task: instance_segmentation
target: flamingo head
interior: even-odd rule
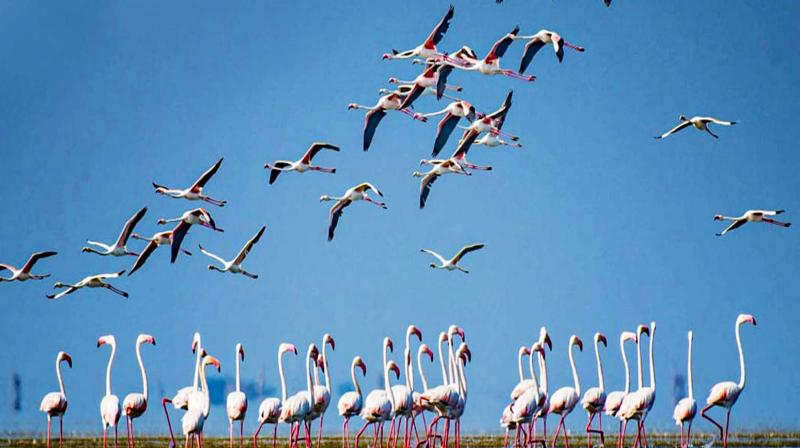
[[[397,84],[399,83],[397,78],[395,77],[390,77],[387,82],[393,84]]]
[[[713,219],[715,221],[722,221],[724,219],[722,214],[716,214]]]
[[[366,365],[362,358],[360,356],[356,356],[354,360],[354,366],[359,367],[362,371],[362,375],[366,377],[367,370]]]
[[[195,332],[193,337],[192,344],[192,353],[195,353],[198,348],[200,345],[201,341],[201,337],[199,332]]]
[[[413,177],[423,177],[424,175],[424,174],[418,171],[414,171],[412,174]]]
[[[147,343],[151,344],[155,346],[156,342],[153,336],[146,334],[140,334],[137,338],[137,345],[141,345],[142,344]]]
[[[407,330],[407,334],[408,336],[412,335],[416,335],[419,341],[422,341],[422,333],[420,329],[414,325],[410,325]]]
[[[435,269],[437,267],[435,263],[430,263],[429,266],[431,269]]]
[[[465,340],[465,336],[464,331],[463,329],[455,325],[451,325],[448,330],[448,336],[449,334],[452,338],[453,335],[457,335],[463,340],[461,341]]]
[[[427,344],[421,344],[419,348],[419,352],[425,354],[430,358],[431,362],[433,362],[434,358],[434,354],[433,352]]]
[[[544,360],[545,356],[545,351],[543,346],[540,342],[536,341],[528,351],[528,354],[531,355],[534,353],[538,353]]]
[[[520,346],[519,350],[518,351],[518,356],[527,356],[531,354],[531,349],[525,346]]]
[[[395,373],[397,379],[401,378],[400,377],[400,369],[398,365],[392,360],[390,360],[387,365],[387,370]]]
[[[219,373],[221,370],[221,365],[219,360],[215,357],[211,355],[208,355],[204,357],[203,362],[203,366],[213,365],[217,370]]]
[[[281,343],[279,347],[279,354],[282,354],[287,352],[291,352],[297,355],[297,349],[295,345],[294,344],[286,343]]]
[[[540,332],[540,337],[539,341],[542,346],[547,345],[549,350],[552,351],[552,341],[545,327],[541,327]]]
[[[316,364],[319,369],[323,372],[325,371],[325,362],[326,364],[325,357],[322,355],[318,355],[316,360]]]
[[[623,333],[622,331],[620,338],[621,342],[630,341],[637,342],[638,340],[637,334],[633,332],[628,331],[624,331]]]
[[[331,335],[326,333],[323,337],[323,345],[328,344],[330,345],[332,350],[335,350],[335,342]]]
[[[162,194],[162,195],[166,193],[166,188],[162,186],[156,186],[156,184],[153,184],[155,188],[155,193],[158,194]]]
[[[650,330],[648,326],[644,325],[639,325],[637,328],[637,335],[645,334],[649,336],[650,334]]]
[[[583,349],[583,343],[581,339],[577,336],[576,335],[572,335],[570,339],[570,346],[577,346],[581,352]]]
[[[160,218],[157,222],[157,224],[162,225],[166,225],[167,223],[166,219],[162,218]]]
[[[333,199],[328,195],[322,195],[320,198],[320,202],[330,201]]]
[[[382,60],[385,60],[392,59],[392,55],[388,53],[384,53],[382,56]]]
[[[680,121],[689,121],[687,117],[683,115],[680,115],[679,118]]]
[[[57,358],[57,359],[59,363],[63,361],[67,363],[70,368],[72,368],[72,359],[70,355],[63,351],[62,351],[58,353]]]
[[[115,345],[115,339],[113,335],[106,335],[99,338],[98,337],[97,346],[98,348],[106,344]]]
[[[394,348],[392,340],[388,337],[385,337],[384,340],[384,347],[390,349],[388,350],[393,352],[393,350]]]
[[[310,358],[316,362],[316,361],[319,356],[319,351],[316,345],[312,343],[312,344],[309,345],[308,354]]]
[[[244,346],[240,343],[237,343],[236,348],[236,352],[239,357],[240,355],[240,357],[243,362],[245,357],[245,353],[243,347]]]
[[[607,346],[607,339],[605,335],[599,332],[595,334],[595,341],[603,344],[603,346]]]
[[[64,286],[65,285],[61,282],[59,281],[54,283],[54,288],[60,288]]]
[[[441,344],[442,343],[446,342],[448,339],[447,333],[445,332],[441,332],[439,336],[438,342]]]
[[[740,314],[738,317],[736,322],[737,326],[741,325],[745,323],[749,323],[755,326],[756,324],[756,320],[754,316],[750,314]]]
[[[463,342],[462,342],[459,347],[457,354],[458,357],[461,358],[467,363],[471,362],[471,352],[467,344]]]

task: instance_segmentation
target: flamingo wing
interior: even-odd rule
[[[426,88],[421,86],[417,83],[415,83],[412,89],[404,99],[399,108],[400,110],[410,107],[413,102],[422,95]]]
[[[321,142],[314,142],[309,148],[302,158],[302,162],[305,164],[310,164],[312,160],[321,149],[327,149],[335,151],[339,151],[339,147],[329,143]]]
[[[519,72],[524,73],[527,68],[532,61],[534,57],[545,45],[545,43],[537,37],[530,40],[525,46],[522,58],[520,64]]]
[[[436,96],[437,100],[440,100],[444,94],[447,86],[447,79],[453,70],[453,66],[446,64],[442,64],[438,69],[438,76],[436,90]]]
[[[430,47],[434,46],[440,42],[444,35],[448,30],[452,19],[454,15],[454,6],[450,5],[448,11],[432,31],[428,38],[426,39],[425,44],[426,47]]]
[[[519,26],[516,26],[512,31],[504,36],[495,43],[486,58],[487,61],[492,61],[503,57],[506,51],[513,41],[513,37],[516,36],[519,31]]]
[[[278,177],[284,169],[291,166],[291,162],[285,161],[275,161],[270,168],[270,175],[268,183],[271,185],[276,181]]]
[[[252,248],[260,239],[264,232],[266,227],[262,225],[262,227],[244,246],[240,251],[234,260],[234,264],[241,264],[249,253]]]
[[[667,137],[684,129],[692,124],[691,121],[686,120],[688,121],[684,121],[665,133],[659,136],[654,137],[657,139],[662,139]]]
[[[177,258],[180,248],[182,242],[189,230],[191,226],[182,220],[172,231],[171,254],[171,263],[174,263]]]
[[[428,249],[420,249],[420,252],[423,252],[429,254],[433,256],[442,264],[446,264],[446,261],[443,256],[432,250]]]
[[[99,274],[95,276],[94,277],[100,280],[110,279],[113,278],[117,278],[121,276],[125,273],[125,270],[121,270],[121,271],[110,273]]]
[[[454,257],[454,262],[456,263],[465,255],[472,252],[482,249],[486,245],[482,243],[474,244],[463,247]]]
[[[39,252],[32,254],[23,266],[20,272],[29,272],[37,261],[40,259],[49,257],[57,255],[57,252],[53,251],[47,251],[43,252]],[[14,270],[12,266],[6,265],[0,265],[4,268],[10,271]]]
[[[204,173],[200,177],[192,186],[191,189],[193,191],[198,191],[202,189],[207,182],[219,169],[224,158],[220,158],[215,164]]]
[[[724,235],[733,230],[738,228],[747,223],[747,219],[741,218],[736,220],[728,226],[728,227],[718,234],[718,236],[720,236]]]
[[[147,212],[147,207],[144,207],[131,217],[126,223],[117,239],[116,244],[119,247],[125,246],[134,228]]]
[[[452,114],[448,112],[439,123],[437,127],[437,133],[432,152],[432,156],[436,157],[446,144],[450,136],[456,127],[460,120],[460,117]]]
[[[337,226],[344,209],[345,208],[350,205],[352,201],[348,199],[344,199],[336,202],[330,210],[330,221],[328,231],[328,241],[332,240],[334,236],[335,230]]]
[[[359,184],[355,189],[356,191],[363,192],[367,190],[371,190],[373,191],[380,196],[383,197],[383,193],[377,189],[374,185],[368,182],[366,182]]]
[[[493,126],[500,130],[504,123],[506,116],[512,105],[513,90],[510,90],[500,108],[487,116],[493,120]]]
[[[386,111],[380,108],[369,110],[365,117],[365,121],[363,143],[363,150],[368,151],[378,125],[386,115]]]
[[[128,274],[128,276],[132,275],[136,271],[144,264],[153,252],[159,245],[154,241],[149,241],[148,243],[136,259],[131,269]]]
[[[456,150],[451,157],[452,158],[460,159],[466,156],[468,151],[478,137],[479,133],[478,131],[470,129],[465,132]]]
[[[424,208],[431,189],[436,180],[439,176],[433,173],[429,173],[424,176],[421,180],[420,191],[419,206],[420,210]]]

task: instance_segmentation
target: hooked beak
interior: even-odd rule
[[[386,344],[389,350],[393,352],[394,349],[392,340],[389,338],[387,338],[387,342]]]
[[[191,347],[193,355],[195,352],[196,354],[197,346],[198,345],[196,340],[193,340]]]
[[[422,335],[421,330],[419,330],[415,325],[412,330],[412,334],[416,335],[417,336],[419,341],[422,341]]]
[[[425,352],[429,357],[432,363],[434,360],[434,354],[432,350],[433,349],[427,348],[425,351]]]
[[[331,337],[329,336],[327,341],[330,345],[333,351],[334,350],[335,352],[335,340]]]
[[[222,371],[221,370],[221,365],[218,359],[211,355],[207,355],[206,358],[206,363],[215,366],[218,372]]]
[[[552,351],[552,341],[549,335],[550,334],[546,334],[544,338],[543,344],[545,344],[547,345],[549,350]]]
[[[576,337],[576,339],[575,346],[576,344],[581,352],[583,349],[583,343],[581,339]]]
[[[400,371],[399,367],[395,364],[393,364],[390,368],[395,374],[397,379],[401,378],[400,377]]]
[[[244,361],[245,357],[245,353],[243,347],[240,346],[239,353],[242,361]]]
[[[457,327],[456,332],[462,340],[463,342],[465,339],[465,334],[464,330],[460,327]]]
[[[288,350],[297,355],[298,353],[296,346],[294,344],[290,344],[290,349]]]
[[[607,346],[607,340],[605,335],[601,333],[601,334],[598,335],[598,341],[602,343],[605,346]]]
[[[65,353],[64,354],[62,358],[64,362],[65,361],[66,361],[69,367],[72,368],[72,360],[71,356]]]
[[[102,337],[100,338],[99,338],[97,342],[97,346],[98,348],[105,344],[106,342],[104,338]]]

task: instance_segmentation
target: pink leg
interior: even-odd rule
[[[320,416],[320,423],[318,432],[318,436],[317,440],[318,442],[317,446],[320,447],[321,447],[321,442],[323,431],[323,426],[324,414]]]
[[[104,422],[103,427],[103,448],[106,448],[106,438],[107,430],[107,426]]]
[[[47,434],[47,448],[51,447],[50,446],[51,430],[51,418],[48,414]]]
[[[646,437],[645,422],[643,418],[640,422],[640,425],[642,437],[641,441],[644,447],[644,448],[648,448],[648,446]]]
[[[508,442],[509,430],[507,427],[506,429],[503,444],[503,448],[507,448]]]
[[[552,448],[555,448],[558,436],[560,432],[561,428],[561,424],[563,421],[563,417],[557,426],[556,431],[556,432],[553,437],[551,445]]]
[[[683,421],[681,421],[679,427],[680,425],[680,447],[683,448],[685,447],[684,442],[684,425]]]
[[[229,448],[233,448],[233,420],[229,419]]]
[[[59,417],[59,447],[62,448],[63,446],[63,415]],[[727,442],[727,437],[726,440]]]
[[[689,447],[691,443],[691,434],[692,420],[690,420],[688,426],[688,428],[686,438],[686,448],[690,448]]]
[[[162,398],[162,407],[163,407],[167,422],[170,435],[171,443],[170,447],[174,447],[176,444],[173,431],[170,420],[169,414],[167,408],[167,403],[171,403],[171,400],[168,398]],[[116,426],[115,429],[116,432]]]
[[[274,424],[273,437],[273,448],[277,448],[277,434],[278,424],[276,423]]]
[[[726,418],[723,443],[723,448],[727,448],[728,441],[729,427],[730,413],[730,409],[726,409]]]
[[[265,422],[260,422],[253,436],[253,448],[258,448],[258,437],[261,430]]]

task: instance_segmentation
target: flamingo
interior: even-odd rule
[[[223,229],[217,227],[213,219],[208,211],[202,208],[198,208],[184,212],[181,217],[170,219],[159,218],[158,224],[163,225],[173,222],[178,222],[177,226],[172,230],[171,241],[171,262],[174,263],[177,257],[182,242],[192,225],[198,224],[219,232],[223,232]]]
[[[111,387],[111,372],[116,350],[116,343],[114,335],[106,335],[100,337],[97,342],[97,348],[107,344],[111,346],[111,352],[107,366],[106,373],[106,392],[100,403],[100,413],[103,426],[103,447],[106,448],[106,436],[107,430],[110,426],[114,426],[114,447],[116,448],[117,444],[117,427],[121,414],[121,408],[119,399],[116,395],[112,394]]]
[[[605,402],[604,411],[608,417],[616,417],[623,400],[630,390],[630,375],[628,362],[624,346],[625,342],[630,340],[636,342],[638,341],[636,333],[625,331],[621,333],[620,340],[620,349],[625,370],[625,386],[623,391],[613,391],[608,393]],[[619,423],[619,433],[622,433],[622,420]]]
[[[387,361],[387,351],[393,351],[393,342],[389,337],[385,337],[382,344],[383,360],[382,364],[384,377],[384,385],[383,389],[375,389],[369,392],[365,400],[360,415],[365,424],[362,427],[357,433],[355,439],[355,448],[358,448],[359,441],[363,433],[369,425],[373,425],[374,430],[373,447],[377,447],[378,437],[379,432],[381,436],[381,445],[383,437],[383,426],[386,421],[392,418],[392,411],[394,404],[394,398],[389,379],[389,371],[395,372],[397,380],[400,376],[400,372],[399,368],[394,361]]]
[[[253,437],[254,448],[257,448],[257,444],[258,436],[264,424],[271,424],[274,426],[273,435],[273,448],[277,446],[277,427],[282,410],[282,404],[287,400],[286,383],[283,369],[282,356],[284,353],[291,352],[297,355],[297,350],[295,344],[281,343],[278,350],[278,368],[281,385],[281,398],[270,397],[263,400],[259,406],[258,417],[258,421],[259,425]]]
[[[349,422],[351,418],[360,414],[363,407],[362,391],[357,379],[356,372],[357,367],[362,370],[362,375],[366,377],[366,365],[360,356],[355,356],[351,364],[351,378],[353,383],[354,389],[343,394],[340,398],[337,404],[338,414],[343,417],[342,432],[342,444],[343,448],[349,448],[350,435],[349,432]]]
[[[466,343],[462,341],[457,351],[455,356],[457,375],[457,384],[459,392],[459,399],[457,403],[450,412],[450,417],[454,422],[454,428],[455,448],[461,448],[460,419],[464,412],[468,396],[468,385],[465,373],[465,364],[471,361],[471,352]]]
[[[146,334],[141,334],[137,337],[136,344],[136,354],[142,376],[143,388],[143,393],[130,393],[124,398],[122,408],[127,421],[127,433],[128,445],[133,448],[135,444],[135,439],[133,425],[133,420],[143,415],[147,408],[148,392],[148,383],[146,371],[141,356],[141,346],[146,343],[156,346],[156,342],[153,336]]]
[[[641,348],[641,334],[650,335],[650,330],[648,326],[644,325],[638,325],[636,333],[637,365],[637,373],[638,387],[636,391],[627,394],[623,399],[616,416],[623,424],[622,430],[619,435],[618,440],[618,448],[623,448],[625,435],[628,421],[633,420],[637,420],[637,434],[635,444],[637,444],[639,440],[641,432],[641,427],[640,422],[642,416],[640,394],[644,387],[643,382]]]
[[[561,415],[551,446],[554,447],[558,438],[559,433],[563,428],[564,434],[565,448],[569,448],[568,435],[564,424],[564,420],[572,411],[579,400],[580,394],[580,384],[578,374],[575,365],[572,347],[577,346],[582,352],[583,348],[583,343],[576,335],[572,335],[569,341],[568,347],[569,357],[574,383],[574,387],[563,387],[555,391],[549,398],[549,408],[548,413]]]
[[[219,373],[221,366],[219,360],[213,356],[207,354],[203,357],[201,369],[199,371],[199,376],[203,387],[202,392],[195,387],[192,395],[203,395],[204,398],[202,407],[194,408],[190,406],[187,412],[183,416],[181,420],[182,424],[182,429],[186,438],[185,448],[189,448],[190,444],[190,440],[197,440],[199,448],[203,447],[203,432],[204,424],[210,412],[210,399],[205,369],[208,365],[213,365]]]
[[[208,203],[222,207],[227,203],[227,201],[215,199],[203,194],[203,189],[205,185],[218,170],[224,158],[220,158],[214,165],[205,172],[188,188],[183,190],[179,189],[171,189],[153,182],[152,184],[155,189],[155,193],[160,194],[174,198],[183,198],[191,201],[198,200],[204,201]]]
[[[516,142],[519,137],[503,132],[502,129],[507,115],[512,105],[513,90],[508,92],[507,96],[499,109],[489,114],[478,114],[479,118],[473,121],[470,126],[462,129],[465,129],[459,142],[457,153],[463,151],[464,155],[473,144],[480,144],[489,147],[494,147],[502,145],[513,146],[517,146]],[[484,132],[489,134],[478,140],[478,137]],[[505,137],[511,140],[511,142],[502,139],[501,137]]]
[[[196,354],[195,368],[193,379],[193,385],[179,389],[173,398],[162,398],[162,404],[167,422],[171,440],[171,447],[175,447],[176,445],[168,411],[166,407],[167,403],[171,403],[175,409],[188,410],[190,397],[193,393],[201,394],[198,388],[199,373],[201,366],[202,359],[206,356],[206,352],[201,345],[201,336],[199,332],[194,332],[191,348],[193,353]]]
[[[446,89],[461,91],[461,86],[447,85],[447,79],[452,71],[452,66],[440,63],[432,59],[425,61],[426,66],[422,73],[416,77],[413,81],[406,81],[400,80],[394,77],[389,78],[388,83],[412,86],[410,90],[404,94],[403,102],[399,106],[401,110],[411,108],[412,104],[422,95],[428,91],[434,89],[437,100],[441,99]]]
[[[775,216],[784,213],[785,210],[780,209],[778,210],[747,210],[742,216],[736,217],[730,217],[719,214],[714,216],[714,221],[733,221],[726,229],[715,235],[722,236],[735,229],[736,229],[749,222],[762,222],[780,226],[786,228],[790,227],[792,223],[778,221],[769,217]]]
[[[690,119],[683,115],[679,115],[679,119],[681,123],[665,133],[654,137],[656,139],[663,139],[684,129],[690,126],[692,126],[699,130],[705,131],[710,135],[716,139],[720,138],[710,130],[708,126],[711,123],[724,126],[732,126],[736,124],[736,121],[726,121],[711,117],[694,116]]]
[[[520,429],[524,432],[523,425],[531,423],[534,415],[539,408],[541,401],[539,384],[532,364],[533,352],[544,357],[544,350],[541,344],[537,340],[527,352],[529,356],[529,364],[531,375],[531,379],[527,381],[528,387],[524,389],[518,397],[508,406],[509,412],[509,421],[515,430],[515,446],[519,445],[520,437]],[[531,443],[541,443],[544,448],[545,442],[542,438],[541,440],[530,440]],[[525,434],[525,440],[528,441],[528,434]]]
[[[318,433],[317,446],[321,448],[321,442],[323,430],[323,425],[324,415],[331,401],[331,394],[330,375],[326,348],[329,344],[334,351],[335,349],[335,342],[331,335],[326,333],[323,337],[322,342],[322,352],[319,361],[319,366],[323,371],[326,385],[322,385],[317,381],[313,388],[314,394],[314,404],[311,412],[312,420],[319,417],[320,421]]]
[[[72,365],[72,358],[65,351],[61,351],[57,354],[56,361],[56,373],[60,391],[47,393],[43,398],[39,409],[47,414],[47,448],[50,446],[51,430],[51,422],[53,417],[59,417],[59,447],[63,447],[63,417],[67,409],[68,403],[60,366],[61,362],[66,362],[71,369]]]
[[[435,408],[437,415],[429,425],[426,436],[426,440],[430,440],[432,436],[439,437],[435,432],[439,419],[445,418],[442,440],[442,444],[446,447],[449,434],[449,422],[459,416],[459,408],[462,413],[465,399],[459,376],[457,363],[453,350],[453,339],[456,334],[464,341],[464,330],[455,325],[450,325],[444,337],[448,344],[448,371],[445,371],[443,357],[441,361],[443,378],[443,385],[428,390],[421,397]],[[442,335],[440,335],[440,344],[439,351],[441,356],[441,345]],[[460,443],[457,435],[456,436],[456,444]]]
[[[509,69],[502,69],[500,66],[500,60],[519,32],[518,26],[505,35],[495,43],[490,51],[483,59],[479,59],[474,50],[467,46],[464,46],[452,55],[452,58],[457,60],[458,64],[444,61],[453,67],[465,70],[476,71],[485,75],[502,75],[530,82],[536,80],[535,76],[522,74]]]
[[[539,410],[534,415],[531,424],[530,434],[532,439],[536,439],[536,421],[541,418],[543,423],[543,431],[542,440],[547,440],[547,418],[549,411],[548,378],[546,362],[546,358],[541,353],[537,353],[537,359],[541,381],[539,394],[540,398]],[[538,341],[543,348],[546,344],[549,351],[552,351],[552,341],[546,328],[542,325],[540,332]]]
[[[405,384],[399,384],[392,387],[392,394],[394,398],[392,411],[393,415],[392,426],[396,429],[395,436],[395,447],[400,430],[400,421],[405,417],[404,448],[408,448],[409,442],[409,426],[412,422],[414,414],[413,389],[412,381],[413,371],[413,365],[411,357],[411,335],[416,336],[421,343],[422,339],[422,332],[414,325],[409,325],[405,338],[404,361],[404,369],[406,380]],[[410,427],[415,430],[415,424]],[[390,437],[392,432],[390,429]],[[396,427],[394,424],[397,421]]]
[[[19,281],[23,282],[30,279],[39,280],[50,277],[50,274],[37,275],[29,273],[34,265],[41,259],[57,255],[57,252],[51,251],[44,252],[37,252],[32,254],[23,266],[22,268],[18,269],[11,265],[0,263],[0,271],[7,270],[11,273],[11,277],[0,277],[0,282],[6,282]]]
[[[656,397],[655,367],[654,362],[654,340],[656,328],[656,323],[651,321],[649,336],[649,361],[650,383],[649,387],[643,387],[637,393],[638,396],[636,400],[637,404],[637,411],[642,413],[639,422],[641,430],[641,435],[644,446],[647,446],[645,423],[647,417],[654,404]]]
[[[570,43],[563,39],[558,33],[544,29],[542,29],[535,34],[530,36],[515,36],[514,40],[529,40],[525,47],[520,64],[519,73],[524,73],[536,54],[547,44],[552,44],[555,54],[560,64],[563,60],[564,52],[564,46],[580,52],[585,52],[584,48]]]
[[[336,168],[328,168],[312,165],[312,160],[321,150],[325,149],[338,152],[340,148],[329,143],[321,142],[313,142],[301,159],[295,161],[277,160],[272,163],[265,163],[264,168],[270,170],[269,184],[272,185],[277,179],[281,172],[295,171],[299,173],[303,173],[309,170],[333,174],[336,172]]]
[[[597,332],[594,337],[594,345],[598,377],[598,387],[592,387],[586,390],[581,402],[582,406],[588,413],[588,421],[586,426],[587,440],[587,448],[591,448],[591,434],[596,433],[600,435],[602,445],[604,446],[604,433],[602,427],[602,412],[605,406],[606,398],[602,365],[599,353],[599,343],[602,343],[604,347],[607,346],[607,340],[604,334]],[[596,414],[599,420],[599,429],[592,429],[591,424]]]
[[[397,59],[407,59],[417,57],[424,59],[435,57],[447,57],[436,49],[436,45],[440,42],[444,35],[448,30],[452,19],[454,15],[454,8],[451,4],[443,18],[437,24],[424,42],[420,45],[410,50],[400,52],[393,49],[391,53],[387,53],[383,54],[382,59],[386,60]]]
[[[328,241],[332,240],[339,220],[345,208],[354,202],[362,200],[376,205],[384,209],[388,208],[384,202],[376,201],[369,196],[368,191],[372,191],[382,198],[384,194],[370,183],[364,182],[349,189],[340,197],[334,197],[327,195],[322,195],[319,202],[336,201],[330,210],[330,221],[328,231]]]
[[[711,389],[706,401],[706,405],[701,411],[701,416],[709,421],[719,429],[720,433],[720,437],[723,441],[723,447],[727,448],[729,430],[730,413],[733,406],[734,406],[745,387],[745,363],[740,334],[740,328],[743,324],[748,323],[756,326],[756,320],[754,316],[749,314],[740,314],[735,323],[735,334],[739,353],[740,375],[740,379],[738,384],[731,381],[726,381],[715,384]],[[724,407],[726,416],[724,431],[722,426],[706,413],[715,406]]]
[[[159,246],[172,244],[173,230],[168,230],[170,231],[159,232],[155,234],[150,238],[143,237],[135,233],[131,234],[131,238],[148,241],[148,243],[138,256],[127,276],[131,275],[140,268],[141,268],[150,256]],[[192,253],[185,249],[181,248],[180,251],[191,257]]]
[[[450,271],[452,271],[457,269],[467,274],[470,272],[458,264],[461,258],[465,255],[483,248],[485,245],[481,243],[464,246],[455,256],[448,260],[445,260],[444,257],[433,251],[428,249],[422,249],[419,251],[427,253],[435,257],[441,264],[437,266],[434,262],[429,265],[433,269],[444,269]]]
[[[84,287],[93,288],[104,288],[109,290],[126,298],[128,297],[128,293],[117,288],[108,283],[105,282],[106,279],[118,278],[126,271],[124,270],[114,273],[107,273],[88,276],[75,284],[66,284],[61,282],[57,282],[54,284],[54,288],[67,288],[66,290],[56,294],[49,294],[45,296],[49,299],[59,299],[64,296],[72,293]]]
[[[523,357],[532,355],[529,347],[522,345],[518,351],[518,367],[519,381],[512,390],[510,397],[512,402],[521,396],[528,388],[533,386],[533,379],[527,379],[524,377],[523,364]]]
[[[380,98],[374,107],[366,106],[355,103],[350,103],[347,110],[360,109],[369,111],[365,114],[363,145],[363,150],[367,152],[371,145],[377,126],[386,115],[387,111],[394,110],[400,111],[415,120],[426,122],[427,118],[418,113],[411,112],[410,110],[401,108],[400,106],[404,100],[405,95],[397,92],[390,92]]]
[[[229,420],[229,446],[233,448],[233,422],[237,420],[240,424],[240,448],[243,444],[243,427],[245,416],[247,411],[248,403],[245,393],[241,391],[240,372],[240,362],[244,360],[244,350],[241,343],[237,343],[235,350],[236,382],[236,390],[228,394],[226,401],[226,408]]]
[[[471,122],[475,120],[476,112],[475,106],[466,101],[456,99],[446,107],[439,111],[421,115],[427,119],[439,115],[444,115],[437,125],[437,131],[431,156],[436,157],[443,148],[453,131],[457,126],[461,118],[464,117]]]
[[[200,251],[204,254],[222,264],[223,267],[219,267],[215,265],[208,265],[208,270],[215,270],[222,273],[227,272],[235,274],[241,274],[253,279],[257,279],[258,275],[245,271],[241,266],[254,245],[259,241],[265,230],[265,226],[262,226],[258,232],[249,240],[245,244],[234,259],[227,261],[203,248],[201,244],[199,247]]]
[[[414,391],[412,393],[413,398],[415,415],[421,415],[423,420],[423,427],[427,428],[424,411],[435,412],[435,408],[428,402],[423,399],[423,394],[429,389],[428,384],[422,365],[422,359],[423,355],[428,355],[430,362],[434,362],[434,353],[427,344],[423,343],[418,347],[417,358],[417,366],[422,386],[422,393]],[[412,390],[413,388],[413,371],[411,376],[412,382]],[[419,437],[417,437],[417,441],[419,441]]]
[[[688,356],[687,367],[688,389],[688,397],[682,398],[676,405],[673,412],[673,418],[678,426],[680,426],[681,438],[681,448],[688,448],[691,441],[691,426],[696,414],[697,408],[693,392],[692,369],[692,353],[693,331],[688,331]],[[684,425],[688,423],[688,430],[684,438]]]
[[[421,178],[420,185],[419,208],[424,209],[428,196],[435,181],[441,176],[452,173],[456,174],[471,175],[471,173],[466,172],[461,165],[459,165],[455,159],[447,159],[447,160],[435,161],[431,162],[423,161],[420,163],[429,163],[434,166],[428,172],[423,173],[418,171],[413,171],[412,176]]]
[[[299,392],[283,400],[279,422],[290,424],[290,448],[296,448],[299,436],[301,422],[303,424],[306,436],[306,447],[310,448],[310,428],[307,419],[313,404],[313,382],[311,374],[311,366],[310,362],[316,362],[319,353],[315,344],[310,344],[308,348],[306,360],[306,369],[307,389]]]
[[[126,244],[134,228],[143,217],[147,211],[147,207],[143,207],[126,222],[114,245],[109,245],[99,242],[87,240],[87,244],[94,246],[100,247],[102,251],[89,247],[84,247],[81,252],[88,253],[93,253],[104,256],[122,256],[127,255],[138,256],[138,254],[127,249]]]

